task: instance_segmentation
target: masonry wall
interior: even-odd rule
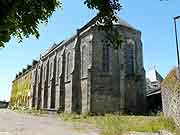
[[[125,109],[123,109],[127,112],[135,112],[140,113],[145,112],[146,108],[146,104],[145,85],[145,72],[143,62],[143,48],[141,40],[141,33],[138,31],[133,31],[129,29],[125,28],[120,28],[120,32],[125,38],[125,42],[122,47],[123,49],[124,55],[124,64],[122,64],[122,68],[125,68],[125,92]],[[127,47],[126,48],[127,44],[130,47],[132,47],[133,53],[132,60],[133,58],[133,67],[132,72],[128,72],[128,58],[129,53],[126,51]]]
[[[161,93],[162,97],[163,112],[165,116],[174,118],[175,121],[178,126],[180,127],[180,85],[179,81],[176,80],[176,69],[173,69],[167,76],[162,83]]]
[[[166,88],[163,88],[162,91],[162,97],[163,107],[163,111],[165,115],[165,116],[172,117],[173,117],[178,126],[180,127],[180,91],[173,91]]]
[[[91,73],[92,67],[92,43],[93,37],[92,30],[91,30],[88,32],[84,33],[84,35],[82,35],[80,42],[80,51],[79,49],[80,55],[80,60],[81,60],[79,65],[80,65],[79,69],[80,81],[80,88],[81,90],[79,94],[80,94],[80,97],[79,97],[81,104],[82,107],[81,112],[90,112],[90,108],[91,88],[92,82],[91,77],[92,71]]]
[[[45,59],[43,59],[42,64],[42,73],[43,71],[42,76],[42,95],[41,100],[42,98],[41,103],[41,109],[47,109],[48,107],[48,84],[49,70],[49,59],[47,58]]]
[[[102,41],[104,38],[103,32],[100,32],[96,30],[94,31],[93,46],[93,61],[92,78],[92,82],[91,101],[91,111],[94,112],[115,112],[119,110],[119,100],[120,100],[119,96],[119,92],[120,92],[118,88],[117,89],[113,89],[113,83],[115,83],[112,79],[112,66],[109,66],[110,70],[110,72],[103,72],[102,65],[103,65],[102,61],[103,57],[103,47],[104,43]],[[109,65],[112,65],[112,56],[113,50],[111,49],[110,53],[109,51],[110,59],[111,59]],[[119,82],[117,79],[117,84],[118,86]]]
[[[30,93],[32,86],[32,74],[31,70],[29,71],[28,71],[24,74],[20,76],[14,80],[12,85],[11,96],[9,104],[9,106],[24,107],[28,107],[30,103],[29,101],[31,97]]]
[[[109,71],[103,72],[103,47],[104,43],[102,41],[104,40],[105,36],[103,32],[96,31],[94,32],[93,47],[93,63],[92,78],[92,89],[91,96],[92,100],[91,104],[92,112],[117,112],[121,111],[122,112],[145,112],[145,73],[143,65],[142,49],[141,38],[140,32],[135,31],[131,30],[118,26],[117,25],[118,32],[122,35],[124,39],[124,43],[120,48],[116,50],[109,46]],[[126,62],[128,53],[126,53],[125,48],[129,43],[133,50],[132,55],[133,53],[133,70],[132,74],[126,73],[128,66]]]
[[[84,112],[124,112],[128,111],[137,112],[144,107],[144,89],[144,71],[142,55],[142,49],[140,32],[121,27],[122,26],[116,26],[120,34],[124,37],[125,41],[121,47],[115,50],[111,47],[109,47],[105,55],[103,50],[108,46],[102,41],[106,39],[103,32],[98,31],[96,27],[90,28],[80,32],[78,30],[76,35],[68,40],[56,45],[52,46],[46,54],[41,56],[37,64],[34,65],[32,69],[32,86],[31,93],[32,97],[30,101],[30,108],[44,109],[50,111],[75,112],[79,113]],[[126,44],[130,44],[133,51],[131,56],[134,63],[132,63],[133,67],[133,75],[126,72],[128,67],[127,58],[129,57],[125,51]],[[108,63],[108,69],[104,69],[104,59],[106,62],[106,68]]]
[[[71,39],[66,42],[61,46],[55,50],[49,53],[45,56],[40,58],[40,60],[33,70],[33,80],[32,82],[33,88],[31,92],[33,96],[32,104],[31,108],[34,107],[38,109],[56,110],[60,111],[71,112],[86,112],[90,111],[90,97],[89,93],[90,89],[91,81],[88,76],[92,75],[90,71],[92,66],[92,54],[91,50],[92,46],[92,36],[90,30],[76,37]]]
[[[59,49],[57,54],[56,61],[56,100],[55,104],[56,110],[61,111],[63,112],[65,109],[65,49]]]

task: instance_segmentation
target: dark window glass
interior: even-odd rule
[[[87,73],[87,67],[86,54],[86,46],[83,46],[82,51],[82,76],[86,75]]]
[[[44,74],[44,81],[46,78],[46,67],[44,65],[44,71],[43,76]]]
[[[60,61],[60,57],[59,57],[57,65],[57,79],[58,79],[60,72],[60,63],[61,65]]]
[[[70,53],[68,53],[67,56],[67,67],[66,71],[67,69],[66,76],[67,80],[69,80],[70,72]]]
[[[134,72],[134,68],[133,53],[133,49],[131,44],[127,44],[127,46],[126,44],[124,49],[125,55],[126,72],[128,74],[132,74]]]
[[[52,62],[50,65],[49,76],[50,79],[52,76]]]
[[[109,47],[106,45],[104,45],[103,48],[103,61],[102,66],[103,72],[109,72]]]

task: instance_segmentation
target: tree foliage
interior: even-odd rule
[[[55,10],[59,7],[61,7],[61,2],[57,0],[0,0],[0,47],[4,47],[4,43],[9,41],[12,36],[18,37],[19,41],[22,41],[23,37],[24,37],[28,38],[31,34],[37,38],[40,36],[38,26],[42,23],[47,23],[49,18]],[[106,30],[112,29],[112,22],[116,20],[115,15],[121,8],[121,6],[119,2],[119,0],[85,0],[84,3],[88,8],[93,10],[97,10],[98,12],[97,16],[99,17],[97,24],[101,29]]]
[[[113,21],[117,21],[117,20],[115,16],[117,13],[117,11],[120,11],[121,7],[120,2],[119,4],[119,0],[87,0],[83,3],[85,3],[89,9],[95,9],[99,11],[97,15],[99,18],[97,22],[97,26],[98,25],[100,29],[108,31],[112,29],[112,25]]]
[[[88,8],[94,10],[98,10],[97,17],[98,15],[98,21],[96,23],[97,27],[98,25],[99,30],[105,31],[106,35],[106,40],[104,42],[107,46],[111,46],[111,44],[114,49],[118,49],[121,45],[123,42],[123,38],[116,29],[113,29],[113,22],[116,22],[117,20],[116,15],[118,11],[120,11],[122,6],[121,5],[119,1],[120,0],[86,0],[84,3],[86,4]]]
[[[0,46],[4,46],[4,42],[9,42],[10,38],[12,35],[17,37],[21,41],[23,37],[29,37],[29,35],[34,35],[37,39],[39,36],[38,25],[41,23],[47,23],[49,18],[58,6],[60,6],[60,2],[56,0],[0,0]]]

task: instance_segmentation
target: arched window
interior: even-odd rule
[[[53,66],[51,62],[50,64],[49,73],[49,77],[51,80],[52,76],[52,66]]]
[[[87,54],[86,50],[86,46],[83,46],[82,49],[81,58],[82,56],[81,61],[82,59],[81,64],[81,68],[82,70],[81,69],[82,77],[84,77],[87,73],[87,65],[86,52]]]
[[[44,81],[46,78],[46,66],[44,64],[44,72],[43,70]]]
[[[66,63],[67,61],[66,70],[66,79],[69,80],[70,74],[70,51],[67,55],[67,59]]]
[[[37,81],[40,82],[40,69],[38,69],[37,72]]]
[[[132,74],[134,71],[134,67],[133,52],[133,44],[126,44],[124,48],[125,58],[126,72],[128,74]]]
[[[109,72],[109,46],[105,45],[103,45],[103,54],[102,58],[103,56],[102,68],[103,72]]]
[[[33,75],[33,83],[35,83],[36,79],[36,70],[34,70]]]
[[[61,64],[60,66],[61,63],[61,60],[59,56],[57,64],[57,81],[60,73]]]

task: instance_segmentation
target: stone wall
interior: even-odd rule
[[[180,91],[175,91],[165,88],[163,88],[162,91],[162,97],[163,107],[163,111],[165,115],[165,116],[172,117],[173,117],[175,121],[178,125],[179,127],[180,125]]]
[[[164,80],[162,84],[162,91],[161,89],[162,95],[163,111],[163,112],[165,116],[174,118],[175,121],[178,126],[180,127],[180,89],[179,91],[180,86],[180,82],[176,80],[176,69],[173,69],[167,76]]]
[[[12,106],[17,106],[15,107],[23,106],[28,107],[30,103],[29,100],[31,99],[32,95],[30,95],[30,92],[32,88],[32,74],[31,69],[30,71],[26,72],[18,77],[17,79],[13,81],[11,95],[10,101],[9,105]]]
[[[101,41],[105,40],[105,33],[95,30],[93,34],[94,35],[93,42],[93,58],[92,56],[93,62],[92,80],[91,103],[91,111],[94,112],[141,112],[141,113],[145,111],[145,74],[143,66],[142,48],[141,37],[140,32],[118,26],[119,27],[115,27],[118,31],[124,38],[124,42],[119,49],[115,49],[110,46],[108,51],[109,51],[108,57],[109,59],[108,63],[107,63],[109,67],[107,71],[104,71],[103,67],[104,65],[103,53],[105,44]],[[129,67],[128,63],[126,62],[129,57],[132,57],[130,61],[132,65],[132,73],[130,74],[126,72]],[[131,56],[129,52],[125,52],[125,49],[127,49],[127,45],[132,48]]]

